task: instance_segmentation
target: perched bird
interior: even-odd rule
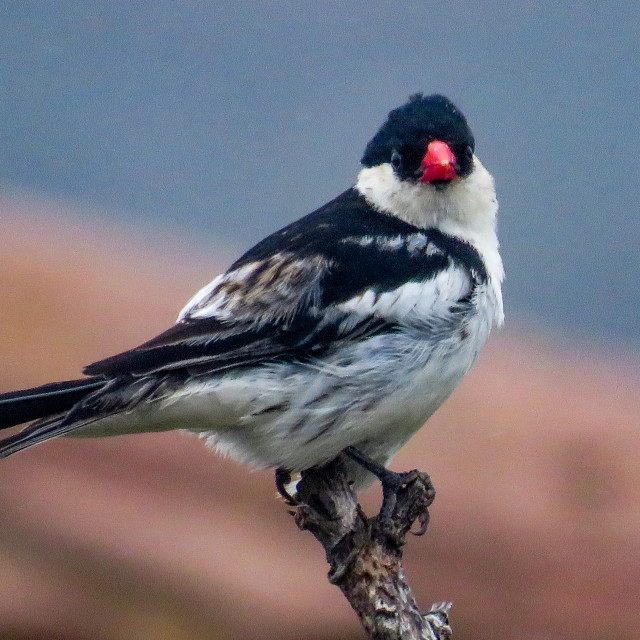
[[[262,240],[187,302],[173,327],[138,347],[87,366],[83,378],[0,395],[0,429],[32,421],[24,430],[0,442],[0,458],[57,436],[101,436],[180,429],[198,433],[216,450],[256,467],[274,467],[283,473],[304,470],[331,460],[347,450],[349,472],[360,487],[373,479],[362,467],[377,473],[449,396],[473,364],[493,325],[503,323],[501,288],[503,270],[496,233],[497,204],[493,179],[474,154],[474,138],[463,114],[443,95],[415,95],[392,112],[366,147],[356,184],[322,207]]]

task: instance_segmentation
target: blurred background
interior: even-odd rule
[[[7,0],[0,17],[0,392],[78,375],[83,365],[134,345],[167,328],[190,295],[261,237],[329,200],[354,182],[363,148],[389,112],[416,91],[446,93],[464,111],[475,133],[478,155],[495,177],[499,196],[507,327],[493,336],[476,367],[445,406],[394,460],[393,468],[428,469],[438,490],[429,534],[406,545],[406,570],[421,606],[451,599],[455,639],[619,640],[640,637],[640,483],[639,186],[639,4],[635,2],[565,3],[299,2],[120,2]],[[91,441],[56,441],[0,463],[0,640],[103,640],[251,638],[362,638],[358,623],[339,591],[328,583],[322,551],[309,534],[299,532],[274,492],[272,473],[253,473],[213,455],[196,439],[178,433]],[[362,498],[373,513],[380,496],[374,490]]]

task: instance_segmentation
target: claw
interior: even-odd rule
[[[399,492],[420,478],[426,482],[426,507],[430,506],[435,496],[435,491],[428,476],[416,470],[399,473],[389,470],[364,454],[354,447],[346,447],[344,453],[377,477],[382,484],[383,499],[379,515],[380,519],[389,520],[393,517]],[[428,511],[425,507],[423,512],[417,517],[420,527],[414,534],[423,536],[427,529],[429,521]]]
[[[426,533],[430,519],[429,512],[425,510],[423,514],[418,517],[418,521],[420,525],[419,529],[416,531],[411,531],[412,534],[418,537],[422,536]]]

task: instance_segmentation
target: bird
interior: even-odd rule
[[[355,184],[325,205],[263,239],[192,297],[169,329],[137,347],[86,366],[83,378],[0,395],[0,429],[28,423],[22,430],[0,441],[0,458],[55,437],[108,436],[179,429],[198,434],[215,450],[255,468],[275,468],[278,487],[284,493],[283,478],[343,457],[355,488],[364,488],[377,476],[383,481],[390,460],[446,400],[472,366],[493,327],[503,324],[502,284],[504,273],[495,226],[498,208],[493,178],[475,154],[475,139],[464,115],[446,96],[416,94],[391,112],[365,149]]]

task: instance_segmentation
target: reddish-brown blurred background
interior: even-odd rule
[[[436,416],[394,460],[394,469],[418,467],[430,471],[438,492],[427,537],[409,540],[405,567],[419,601],[426,610],[432,601],[451,600],[455,639],[564,640],[620,640],[640,637],[640,446],[640,379],[637,355],[580,349],[527,331],[509,318],[508,329],[493,336],[474,370]],[[115,640],[249,638],[362,638],[357,620],[338,590],[328,583],[322,551],[309,534],[299,532],[274,492],[272,473],[254,473],[219,458],[194,437],[173,433],[99,440],[59,440],[0,462],[0,639]],[[0,212],[0,392],[78,375],[82,365],[136,344],[169,326],[183,302],[224,265],[215,249],[186,257],[177,242],[159,235],[144,238],[106,227],[85,230],[67,212],[3,202]],[[375,510],[378,498],[375,490],[363,498],[368,510]]]

